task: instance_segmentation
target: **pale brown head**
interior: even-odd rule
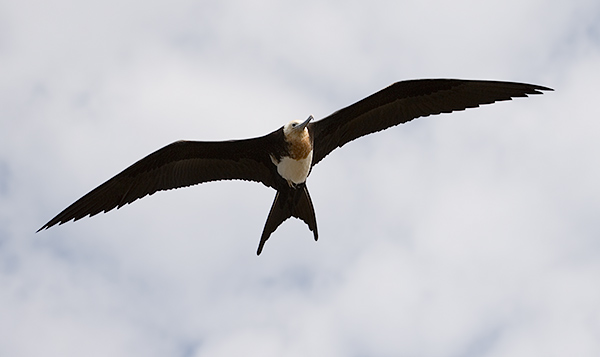
[[[298,120],[294,120],[284,125],[283,129],[286,142],[288,142],[289,156],[293,159],[298,160],[305,159],[312,152],[312,144],[307,126],[313,118],[312,114],[303,122]]]

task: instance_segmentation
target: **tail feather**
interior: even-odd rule
[[[318,234],[314,209],[306,186],[304,184],[300,187],[283,190],[277,192],[269,214],[266,221],[256,255],[260,255],[266,242],[274,231],[286,220],[291,217],[295,217],[300,219],[306,223],[314,235],[314,239],[318,240]]]
[[[264,245],[272,233],[276,230],[278,226],[291,216],[291,211],[290,213],[288,208],[286,211],[287,204],[286,206],[285,203],[281,198],[281,194],[278,190],[277,192],[265,224],[257,252],[257,255],[260,255],[264,246]]]
[[[313,232],[315,241],[319,240],[318,239],[318,235],[316,219],[313,205],[308,191],[306,185],[303,185],[298,191],[295,198],[295,203],[293,207],[292,215],[295,217],[300,219],[306,223],[311,231]]]

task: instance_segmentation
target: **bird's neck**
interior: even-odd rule
[[[297,160],[301,160],[307,158],[312,152],[312,143],[310,139],[310,136],[307,130],[304,130],[303,132],[291,135],[290,135],[285,139],[288,143],[288,152],[291,159]]]

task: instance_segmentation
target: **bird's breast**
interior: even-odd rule
[[[292,132],[286,135],[285,140],[287,144],[285,152],[280,155],[270,157],[272,161],[277,167],[277,171],[281,177],[285,179],[290,185],[295,184],[299,184],[305,182],[310,171],[312,163],[313,151],[312,142],[308,130],[306,128],[301,132]]]
[[[306,157],[299,159],[295,159],[291,157],[287,156],[282,157],[277,163],[274,159],[273,161],[277,168],[277,172],[285,179],[290,183],[299,184],[305,182],[310,171],[312,160],[312,156],[313,154],[311,149]]]

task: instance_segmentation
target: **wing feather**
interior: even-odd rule
[[[59,224],[119,208],[158,191],[174,189],[211,181],[236,179],[260,182],[274,189],[273,167],[267,149],[282,143],[276,139],[279,134],[279,130],[265,136],[251,139],[220,142],[177,141],[146,156],[82,197],[64,210],[37,231]]]
[[[526,97],[532,94],[541,94],[541,91],[552,89],[536,85],[511,82],[445,79],[425,79],[398,82],[360,101],[340,110],[321,120],[310,124],[309,128],[314,136],[313,166],[319,162],[332,151],[359,137],[385,129],[420,117],[462,110],[518,97]]]

